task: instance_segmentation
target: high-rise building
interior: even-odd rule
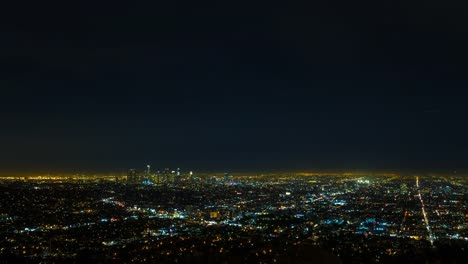
[[[130,183],[135,184],[133,183],[138,183],[139,181],[139,176],[138,172],[134,169],[130,169],[127,174],[127,182]]]
[[[180,182],[182,177],[181,174],[180,168],[177,168],[175,172],[174,179],[173,181],[176,182]]]

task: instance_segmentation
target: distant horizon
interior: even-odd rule
[[[226,173],[233,174],[268,174],[283,173],[306,174],[358,174],[356,175],[365,174],[396,174],[402,176],[411,175],[430,176],[430,174],[448,176],[468,176],[468,169],[454,170],[418,170],[414,169],[410,170],[402,170],[378,169],[374,170],[354,169],[275,169],[244,169],[229,170],[215,169],[198,169],[198,170],[187,168],[180,168],[183,173],[191,171],[202,174],[222,174]],[[104,170],[82,170],[78,169],[74,170],[52,170],[48,171],[42,170],[31,171],[11,170],[0,170],[0,177],[6,177],[10,176],[15,177],[40,176],[44,176],[48,175],[55,176],[84,175],[89,176],[93,175],[104,176],[123,176],[127,174],[128,170],[133,169],[143,172],[146,167],[138,168],[131,167],[125,170],[124,169]],[[177,169],[171,167],[168,168],[173,169]],[[157,169],[159,172],[160,168]]]

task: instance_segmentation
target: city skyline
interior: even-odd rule
[[[413,176],[354,174],[341,175],[330,173],[323,175],[312,174],[294,175],[280,173],[258,175],[254,177],[237,176],[227,173],[214,177],[210,174],[187,173],[169,170],[158,172],[146,167],[138,177],[131,169],[127,178],[84,178],[74,177],[49,179],[43,178],[0,178],[0,199],[3,210],[0,214],[0,232],[5,238],[0,243],[0,259],[5,261],[60,262],[113,263],[117,262],[134,263],[146,262],[171,263],[295,263],[305,259],[321,263],[396,263],[404,263],[416,260],[464,263],[468,238],[466,222],[466,176]]]
[[[466,263],[468,258],[468,2],[375,0],[273,1],[168,1],[58,1],[4,2],[0,11],[0,214],[0,264],[19,263],[257,263]]]
[[[411,176],[422,176],[422,177],[438,175],[439,176],[448,176],[468,177],[468,171],[464,170],[392,170],[373,170],[351,169],[311,169],[279,170],[263,168],[244,170],[219,169],[185,168],[178,168],[187,173],[191,171],[203,174],[207,174],[220,175],[226,173],[231,173],[237,175],[251,175],[274,174],[279,174],[284,173],[292,175],[367,175],[400,175],[404,177]],[[147,167],[144,166],[140,167],[133,167],[118,169],[101,170],[87,169],[57,170],[37,170],[29,171],[21,170],[7,171],[9,170],[0,171],[0,177],[25,177],[29,176],[33,177],[40,176],[68,176],[72,175],[93,176],[117,176],[119,177],[127,174],[129,170],[135,170],[139,172],[144,172]],[[175,170],[177,167],[162,166],[164,167],[159,167],[155,173],[168,169]]]

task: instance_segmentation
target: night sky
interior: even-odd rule
[[[282,170],[323,169],[451,171],[468,169],[468,149],[467,95],[468,81],[468,7],[442,1],[303,1],[259,2],[219,1],[208,3],[196,1],[155,1],[151,4],[129,1],[124,5],[114,2],[63,1],[49,5],[44,0],[1,7],[0,42],[0,170],[16,172],[47,171],[114,171],[151,164],[155,167],[178,167],[199,170]]]

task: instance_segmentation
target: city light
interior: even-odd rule
[[[465,206],[466,178],[449,176],[402,176],[397,174],[323,173],[196,173],[191,171],[163,169],[150,172],[148,164],[147,170],[130,169],[126,175],[76,177],[62,176],[0,178],[5,193],[0,193],[4,210],[0,217],[6,239],[0,244],[12,252],[36,260],[56,261],[75,258],[81,254],[80,247],[93,252],[93,260],[108,261],[125,252],[135,263],[147,258],[164,262],[167,256],[171,256],[171,260],[207,256],[208,252],[224,252],[219,258],[229,257],[232,252],[246,248],[253,252],[258,261],[278,262],[299,244],[308,243],[314,247],[321,248],[341,257],[361,256],[376,261],[410,254],[405,248],[413,247],[422,250],[451,245],[457,251],[468,244]],[[373,242],[362,244],[363,239]]]

